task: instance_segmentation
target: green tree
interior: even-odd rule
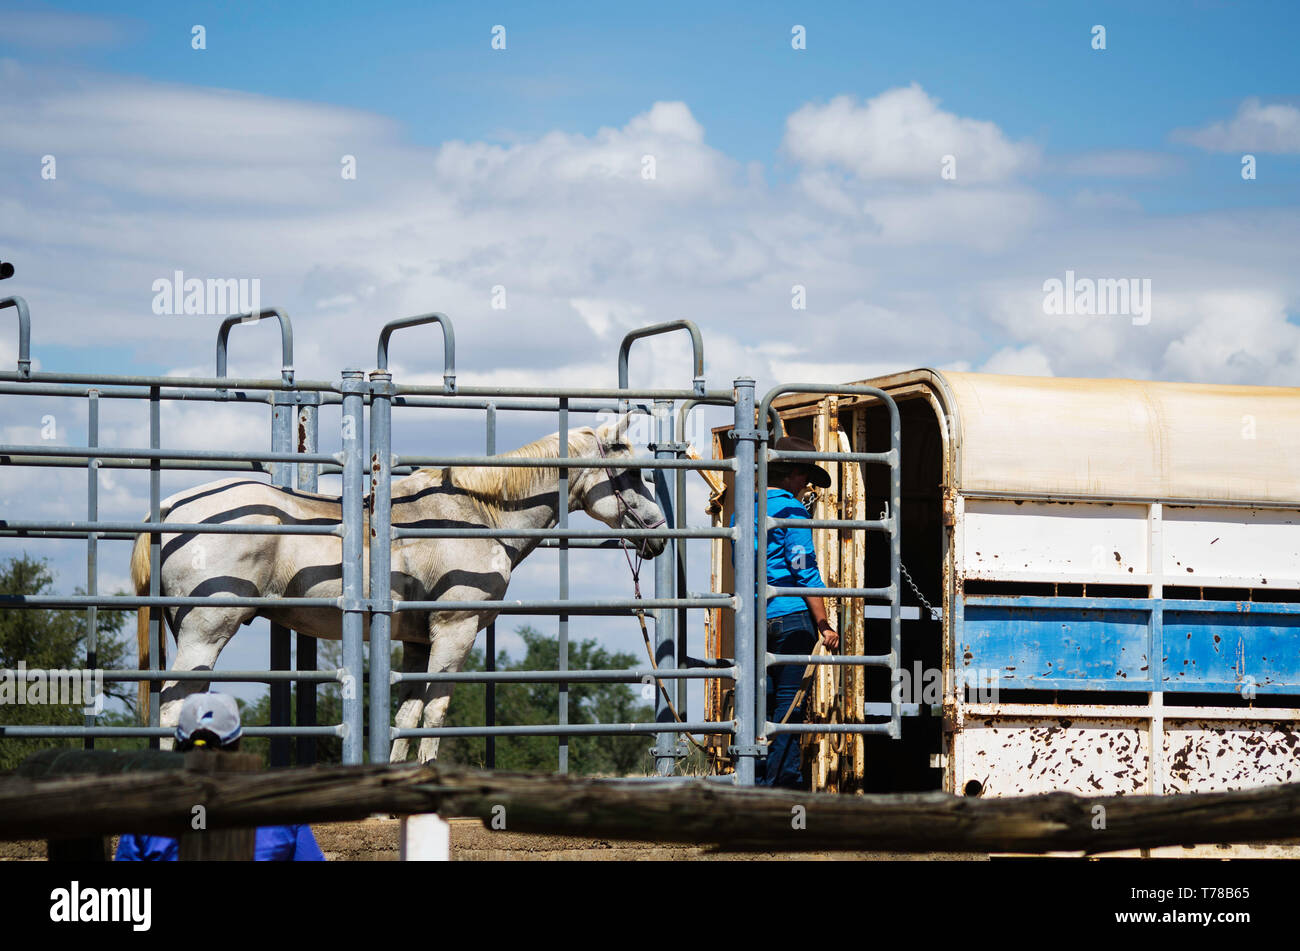
[[[569,736],[569,764],[572,773],[584,775],[621,776],[647,773],[654,764],[648,752],[653,740],[641,735]],[[569,683],[569,723],[651,722],[654,716],[652,705],[642,702],[640,684]],[[526,684],[497,684],[496,693],[497,724],[554,724],[558,718],[559,690],[557,683]],[[556,737],[532,736],[496,738],[496,765],[499,769],[550,773],[558,769],[558,741]],[[516,630],[527,646],[524,658],[516,662],[504,651],[498,653],[498,670],[555,670],[558,666],[558,640],[527,625]],[[456,685],[447,717],[447,726],[472,726],[484,723],[486,684],[464,683]],[[638,658],[626,653],[609,653],[591,639],[569,644],[570,669],[625,669],[634,666]],[[485,766],[485,740],[479,737],[447,737],[439,745],[439,762],[479,767]],[[484,670],[483,652],[476,648],[467,660],[465,670]]]
[[[83,610],[60,610],[16,608],[0,610],[0,668],[13,669],[22,664],[29,670],[82,670],[92,661],[98,668],[117,668],[135,665],[121,632],[131,611],[96,611],[97,652],[94,660],[87,657],[87,612]],[[45,560],[30,558],[26,554],[10,559],[0,572],[0,592],[10,595],[32,596],[53,594],[54,579]],[[85,713],[81,705],[0,703],[0,725],[85,725]],[[0,771],[12,770],[27,756],[41,749],[60,746],[82,746],[81,739],[28,738],[0,738]],[[100,719],[103,724],[123,719],[134,724],[135,684],[104,683],[104,694],[122,701],[131,713],[115,716],[109,713]]]

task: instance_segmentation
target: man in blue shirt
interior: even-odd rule
[[[820,632],[822,642],[830,651],[838,648],[838,635],[828,622],[824,598],[815,596],[787,596],[774,598],[768,603],[767,626],[767,651],[776,654],[812,654]],[[772,587],[825,588],[818,569],[811,529],[785,525],[769,530],[766,553],[766,579]],[[831,484],[830,476],[822,467],[809,463],[773,463],[768,466],[767,509],[769,518],[810,518],[798,497],[810,484],[825,488]],[[799,734],[779,733],[771,739],[765,764],[761,763],[757,780],[758,785],[803,788]],[[790,710],[803,676],[803,665],[789,665],[769,668],[767,679],[767,720],[780,723],[790,711],[787,723],[803,722],[803,709]],[[772,447],[779,451],[817,451],[808,441],[789,436],[778,439]]]
[[[197,693],[186,697],[175,732],[178,750],[185,751],[203,748],[237,751],[243,734],[238,707],[233,697],[218,693]],[[325,861],[324,857],[308,825],[263,826],[256,829],[254,860],[259,861]],[[179,842],[174,838],[162,836],[125,834],[120,837],[115,857],[115,861],[177,861],[179,857]]]

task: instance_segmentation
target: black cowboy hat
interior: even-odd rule
[[[771,463],[769,467],[794,468],[799,468],[805,471],[808,481],[818,487],[825,488],[831,486],[831,477],[825,469],[815,463],[804,461],[781,461]],[[773,449],[780,452],[788,451],[793,452],[817,452],[816,447],[810,442],[794,436],[781,436],[772,445]]]

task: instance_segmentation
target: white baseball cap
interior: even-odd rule
[[[175,733],[176,739],[183,743],[189,740],[199,731],[206,731],[213,734],[221,746],[225,746],[239,739],[242,734],[242,729],[238,707],[233,697],[224,693],[192,693],[183,703]]]

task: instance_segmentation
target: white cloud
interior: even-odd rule
[[[1037,345],[1031,345],[1023,348],[1006,347],[1000,350],[987,360],[981,368],[980,372],[995,374],[1032,376],[1054,376],[1049,359]]]
[[[918,182],[939,181],[944,155],[956,158],[956,183],[1003,181],[1034,165],[1038,150],[1031,143],[1010,143],[995,123],[963,117],[939,109],[938,101],[915,84],[889,90],[859,105],[852,96],[838,96],[825,105],[806,104],[787,119],[783,148],[795,161],[808,166],[837,166],[864,180]]]
[[[1300,153],[1300,108],[1287,104],[1264,105],[1258,98],[1251,97],[1241,103],[1235,116],[1230,119],[1213,122],[1197,129],[1179,129],[1171,137],[1176,141],[1187,143],[1209,151],[1228,152]]]

